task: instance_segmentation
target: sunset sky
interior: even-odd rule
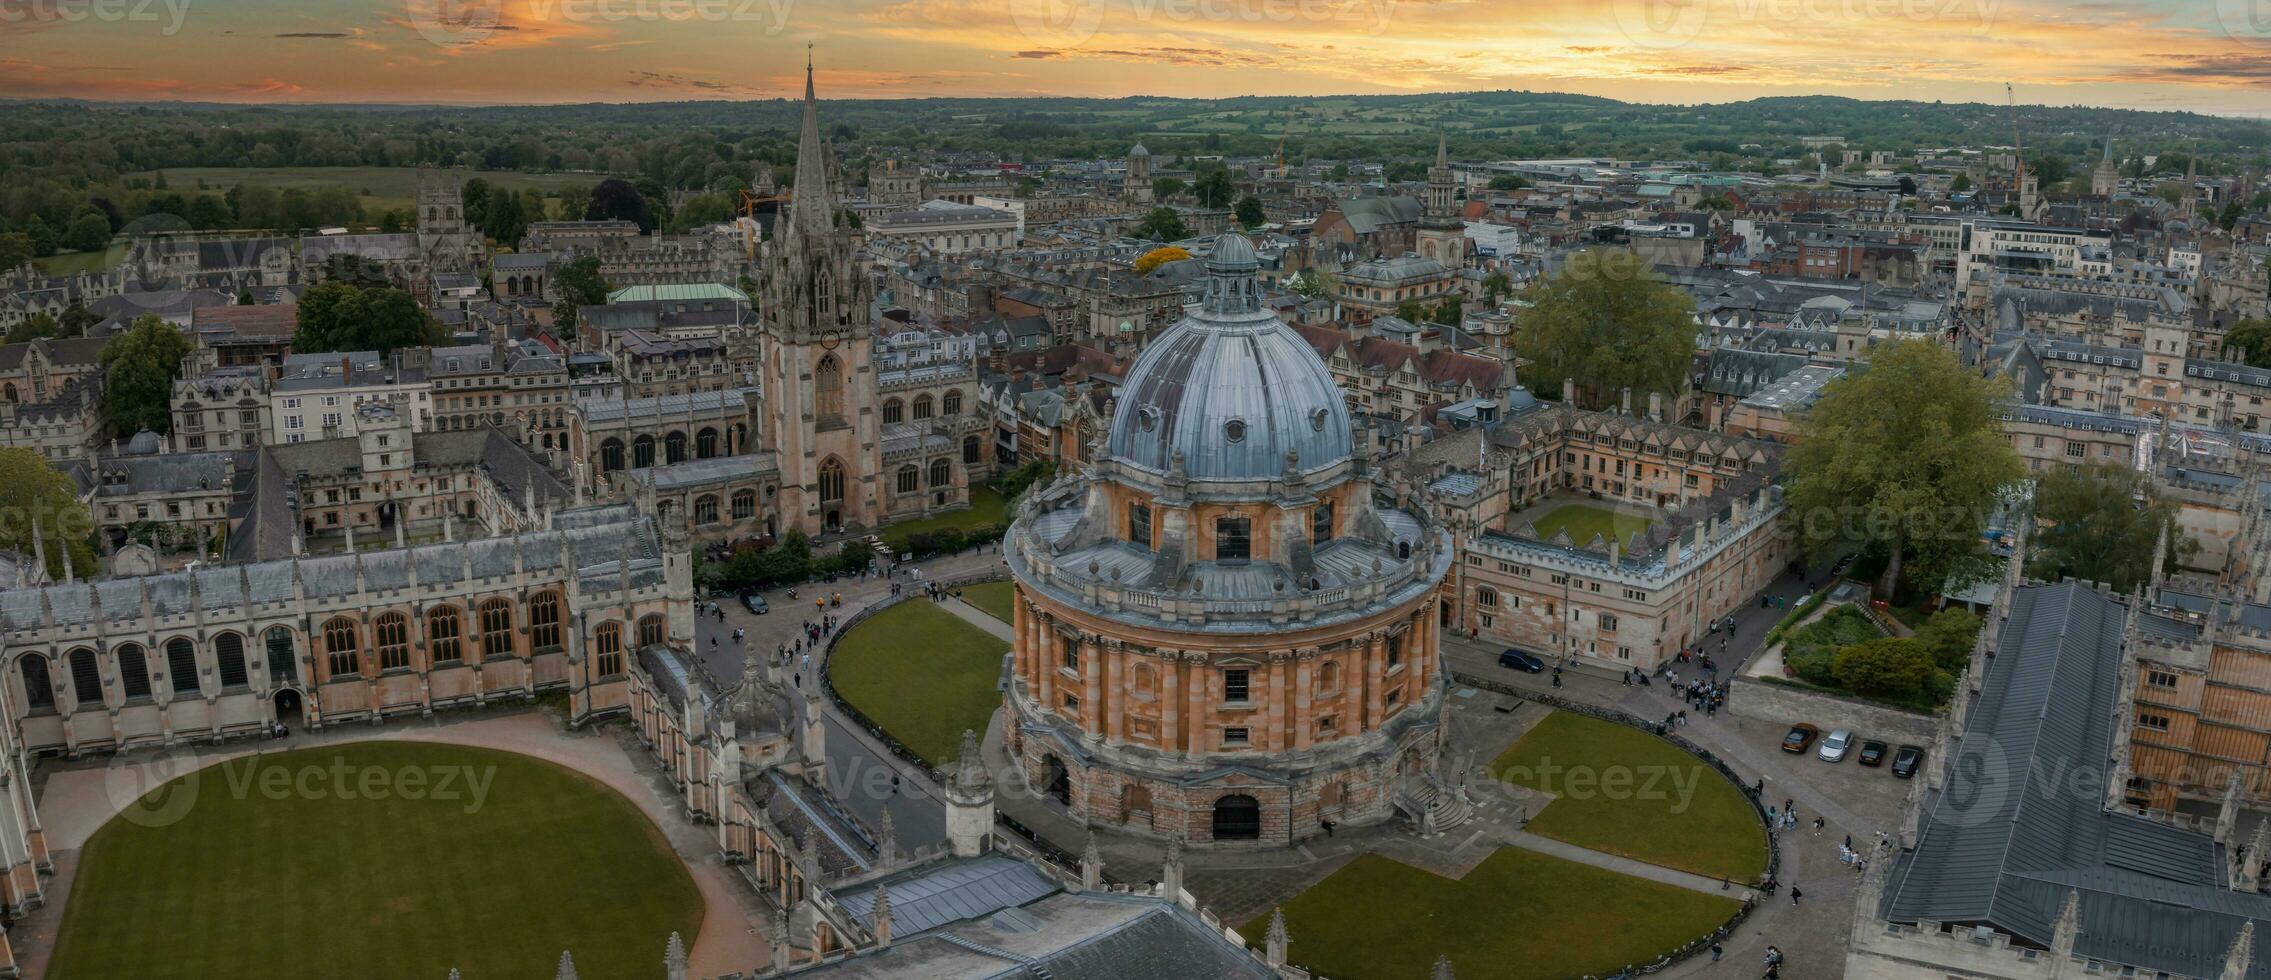
[[[2002,102],[2004,81],[2016,83],[2022,101],[2271,116],[2271,0],[1026,0],[500,0],[395,0],[378,3],[290,0],[0,0],[0,97],[309,102],[533,103],[767,98],[795,93],[807,43],[814,44],[823,98],[958,96],[1404,93],[1505,88],[1580,92],[1648,102],[1715,102],[1789,93]]]

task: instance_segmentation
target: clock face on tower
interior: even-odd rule
[[[844,338],[844,331],[839,327],[831,327],[820,334],[820,345],[827,350],[833,350],[839,346]]]

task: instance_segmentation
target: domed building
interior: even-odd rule
[[[1447,534],[1377,500],[1367,461],[1354,452],[1345,397],[1314,350],[1263,305],[1253,244],[1230,233],[1215,241],[1201,306],[1150,344],[1125,377],[1104,447],[1087,471],[1030,494],[1017,513],[1006,556],[1017,587],[1013,683],[1005,697],[1007,744],[1032,783],[1090,822],[1200,842],[1246,840],[1286,844],[1320,833],[1323,821],[1357,826],[1389,819],[1400,808],[1418,818],[1440,799],[1435,775],[1444,719],[1437,590],[1453,558]]]

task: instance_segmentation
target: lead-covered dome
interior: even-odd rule
[[[1126,465],[1165,475],[1180,451],[1185,472],[1192,480],[1265,480],[1286,472],[1289,451],[1296,454],[1303,473],[1343,462],[1352,455],[1350,421],[1344,397],[1320,356],[1297,334],[1262,304],[1255,247],[1243,234],[1219,235],[1207,260],[1208,279],[1200,308],[1154,340],[1132,366],[1120,391],[1107,448],[1111,456]]]

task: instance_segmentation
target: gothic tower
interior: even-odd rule
[[[1421,223],[1416,233],[1416,250],[1422,257],[1436,260],[1455,270],[1464,264],[1465,248],[1464,225],[1455,177],[1449,164],[1446,139],[1440,135],[1436,162],[1427,172],[1427,186]]]
[[[765,348],[762,369],[767,431],[779,456],[782,482],[773,505],[784,527],[802,528],[808,535],[877,525],[877,475],[881,468],[872,351],[872,284],[858,264],[854,237],[836,224],[830,176],[817,118],[812,73],[809,63],[800,138],[789,213],[763,263],[762,286]]]
[[[1128,150],[1122,192],[1123,202],[1136,205],[1148,205],[1153,203],[1154,197],[1152,170],[1152,158],[1150,152],[1139,142]]]
[[[2102,156],[2092,175],[2092,194],[2099,197],[2112,198],[2118,191],[2119,172],[2117,162],[2113,153],[2113,143],[2110,133],[2105,142]]]

